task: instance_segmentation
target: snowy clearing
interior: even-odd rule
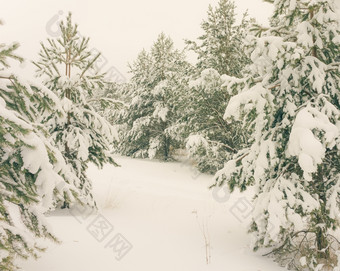
[[[118,157],[117,161],[122,167],[105,166],[102,171],[91,165],[88,171],[89,178],[93,180],[95,198],[99,207],[99,213],[88,216],[78,210],[60,210],[49,215],[47,219],[56,234],[62,242],[62,245],[48,244],[48,250],[37,261],[31,260],[20,263],[24,271],[89,271],[136,270],[189,271],[193,270],[270,271],[284,270],[269,259],[253,253],[248,246],[250,241],[246,231],[247,219],[251,206],[245,197],[250,198],[249,194],[233,194],[227,203],[218,203],[207,188],[212,182],[211,176],[199,173],[187,163],[167,163]],[[126,251],[120,251],[107,245],[117,234],[121,234],[133,246],[125,245]],[[103,221],[103,231],[96,232],[95,225]]]

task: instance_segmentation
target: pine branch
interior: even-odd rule
[[[0,62],[5,68],[9,68],[10,67],[7,61],[7,58],[11,58],[20,62],[21,63],[25,60],[21,57],[15,54],[14,55],[14,51],[18,49],[19,45],[19,43],[13,43],[12,45],[6,46],[2,44],[0,46],[1,51],[0,52]]]
[[[96,60],[100,57],[101,53],[97,53],[99,54],[90,62],[88,64],[81,74],[80,77],[81,78],[82,78],[87,70],[92,67],[93,63],[95,63]]]
[[[15,80],[15,78],[11,76],[8,77],[4,76],[0,76],[0,80],[1,79],[9,80],[12,84],[14,87],[15,85],[15,84],[13,80]]]
[[[8,76],[10,77],[5,76],[0,76],[0,79],[6,79],[11,80],[15,78],[11,76]]]

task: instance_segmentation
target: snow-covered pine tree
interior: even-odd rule
[[[225,160],[231,154],[237,151],[245,140],[245,135],[238,124],[227,124],[223,118],[226,105],[231,96],[226,93],[223,79],[226,75],[239,77],[244,74],[246,65],[250,63],[250,59],[245,52],[244,39],[248,31],[248,28],[254,20],[248,18],[247,14],[244,15],[240,24],[236,25],[235,3],[230,0],[220,0],[216,9],[209,5],[208,18],[201,24],[204,34],[198,38],[199,42],[187,41],[189,48],[198,54],[198,62],[196,66],[196,72],[199,73],[194,76],[192,87],[188,90],[187,101],[183,109],[186,113],[183,120],[187,133],[182,134],[188,136],[186,147],[189,152],[190,157],[196,161],[198,169],[203,172],[216,173],[216,171],[222,168]]]
[[[138,157],[147,157],[151,158],[156,157],[166,160],[170,157],[170,149],[176,147],[179,143],[180,138],[178,133],[176,133],[176,125],[180,115],[179,105],[185,93],[188,83],[188,78],[187,74],[191,67],[186,61],[183,53],[174,48],[173,41],[168,37],[162,33],[152,47],[149,53],[144,50],[139,54],[136,61],[131,66],[132,79],[130,83],[131,102],[129,106],[121,115],[121,123],[127,123],[125,130],[121,133],[122,137],[120,150],[123,154]]]
[[[94,205],[93,198],[91,192],[91,181],[87,178],[86,173],[88,162],[92,162],[100,167],[105,163],[111,163],[116,165],[112,157],[111,150],[111,145],[117,136],[115,130],[108,121],[98,114],[92,107],[93,100],[93,96],[105,86],[104,74],[99,74],[96,68],[95,63],[101,54],[93,55],[89,47],[89,38],[81,37],[78,32],[78,26],[72,23],[72,16],[70,12],[65,21],[60,22],[61,37],[53,39],[48,39],[48,45],[41,43],[40,60],[34,63],[37,68],[37,76],[42,77],[45,85],[56,93],[61,99],[62,106],[67,113],[67,119],[60,119],[57,115],[52,115],[48,118],[44,120],[44,124],[49,128],[50,133],[56,144],[68,163],[72,165],[77,175],[81,180],[81,184],[78,188],[81,200],[89,205]]]
[[[191,41],[187,40],[186,42],[189,48],[198,54],[198,61],[197,66],[200,74],[205,69],[212,68],[218,71],[221,75],[225,74],[238,77],[242,75],[242,71],[245,66],[250,63],[243,49],[243,41],[248,31],[249,26],[254,22],[254,19],[249,19],[247,13],[244,14],[240,24],[236,24],[235,2],[231,0],[219,0],[217,7],[209,6],[207,17],[207,19],[202,22],[201,27],[204,33],[202,36],[198,37],[199,42]]]
[[[286,266],[298,270],[332,270],[336,264],[340,265],[339,239],[340,159],[339,155],[340,139],[339,135],[340,105],[340,63],[336,60],[340,53],[340,21],[335,12],[335,0],[271,0],[275,8],[271,27],[267,29],[258,29],[257,36],[250,40],[253,49],[251,55],[253,63],[251,67],[252,75],[241,82],[230,80],[228,86],[230,93],[239,92],[229,103],[225,112],[225,120],[242,119],[252,132],[248,146],[240,150],[216,175],[217,185],[227,184],[232,191],[237,186],[242,190],[249,186],[255,186],[253,218],[251,228],[254,239],[253,245],[255,249],[263,247],[271,248],[271,254],[276,256]]]
[[[186,101],[181,109],[185,113],[181,121],[186,124],[182,127],[186,129],[183,134],[187,136],[186,144],[186,148],[189,152],[189,156],[195,160],[197,167],[200,171],[215,174],[219,169],[223,168],[225,160],[238,150],[246,140],[239,124],[229,124],[223,119],[224,112],[230,97],[227,93],[224,83],[228,77],[224,75],[220,76],[216,70],[212,69],[205,69],[199,78],[190,82],[190,87],[187,91],[186,97]]]
[[[48,226],[44,221],[43,212],[53,209],[59,204],[66,202],[70,203],[76,201],[76,189],[71,183],[75,183],[78,179],[66,164],[61,154],[50,142],[48,132],[39,122],[41,115],[52,114],[52,111],[62,117],[63,111],[58,105],[59,100],[55,94],[39,84],[32,84],[16,76],[8,71],[10,58],[22,61],[22,58],[15,54],[18,44],[14,43],[10,45],[0,44],[0,51],[0,270],[9,271],[17,270],[15,260],[19,258],[37,257],[38,253],[45,249],[36,244],[39,238],[47,238],[56,241],[56,237],[52,235]]]

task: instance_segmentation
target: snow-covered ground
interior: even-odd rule
[[[273,271],[284,270],[270,259],[254,254],[248,247],[250,237],[246,234],[246,226],[251,206],[249,202],[249,194],[233,194],[227,202],[218,203],[207,188],[212,182],[212,176],[200,174],[187,163],[167,163],[118,157],[117,161],[122,167],[105,166],[101,171],[92,165],[87,172],[93,181],[94,193],[99,209],[98,213],[89,215],[87,211],[79,208],[54,212],[47,218],[62,243],[58,245],[49,243],[47,251],[37,261],[31,260],[20,263],[24,271],[104,271],[123,270],[134,271],[140,270],[155,271],[198,271],[202,270],[231,271]]]

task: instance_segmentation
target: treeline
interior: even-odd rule
[[[126,85],[119,85],[111,90],[128,104],[119,111],[113,110],[110,115],[114,115],[112,122],[118,126],[120,138],[116,149],[119,153],[133,157],[154,158],[165,160],[171,160],[177,149],[186,149],[190,158],[194,160],[198,168],[203,172],[213,173],[222,168],[227,157],[238,150],[247,139],[239,122],[228,124],[223,117],[226,106],[232,94],[227,92],[224,84],[229,76],[235,76],[240,77],[249,73],[246,69],[251,60],[247,56],[244,40],[251,26],[255,21],[245,14],[239,24],[236,23],[235,4],[231,1],[219,1],[217,8],[210,6],[207,19],[202,22],[203,35],[198,37],[198,41],[186,41],[187,48],[183,51],[176,49],[171,39],[162,32],[150,50],[142,50],[135,61],[130,66],[131,79]],[[190,64],[186,59],[186,54],[189,50],[196,53],[198,60],[196,65]],[[113,95],[109,91],[106,95]]]

